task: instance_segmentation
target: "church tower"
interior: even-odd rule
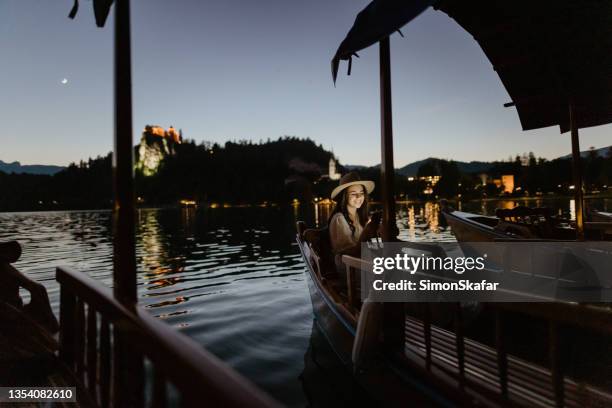
[[[332,180],[339,180],[341,176],[340,174],[336,172],[336,162],[333,157],[330,157],[329,164],[329,179]]]

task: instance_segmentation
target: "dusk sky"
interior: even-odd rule
[[[342,63],[336,88],[331,81],[330,62],[335,50],[368,0],[301,1],[295,0],[133,0],[132,9],[134,143],[138,142],[143,127],[148,124],[181,128],[186,138],[222,143],[229,140],[264,140],[285,135],[311,138],[336,154],[341,163],[371,165],[380,162],[380,120],[377,46],[364,50],[354,62],[352,76],[346,77],[346,64]],[[2,121],[0,160],[36,164],[63,164],[107,153],[112,149],[113,120],[112,79],[112,16],[103,30],[95,26],[91,1],[83,0],[76,20],[67,19],[74,0],[0,0],[0,117]],[[431,156],[461,160],[498,160],[530,151],[547,159],[570,153],[569,134],[560,135],[557,126],[523,133],[515,109],[502,107],[510,99],[478,44],[446,14],[431,9],[403,28],[404,38],[394,34],[391,43],[396,167]],[[581,150],[612,145],[612,125],[581,130]]]

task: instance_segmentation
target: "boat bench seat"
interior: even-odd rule
[[[335,266],[333,253],[331,251],[331,244],[328,227],[317,229],[313,228],[305,230],[302,235],[303,239],[308,243],[312,252],[311,257],[318,274],[321,278],[330,279],[339,277]]]
[[[530,222],[543,219],[547,220],[551,218],[552,214],[552,209],[547,207],[541,207],[531,208],[524,206],[518,206],[511,209],[504,209],[500,208],[496,209],[496,216],[501,219],[517,221]]]
[[[540,228],[545,227],[549,227],[556,222],[552,215],[552,211],[550,208],[542,207],[531,208],[523,206],[518,206],[511,209],[502,209],[500,208],[496,209],[496,215],[503,224],[503,222]]]
[[[346,282],[336,269],[333,253],[331,251],[331,243],[329,233],[329,229],[326,227],[318,229],[314,228],[307,229],[304,222],[298,220],[297,227],[297,231],[300,236],[307,244],[310,251],[308,256],[315,271],[322,284],[329,288],[329,293],[337,304],[345,304],[348,298],[348,294]]]
[[[560,237],[559,234],[564,232],[557,229],[558,221],[552,215],[552,209],[545,207],[530,208],[525,206],[518,206],[511,209],[505,209],[497,208],[496,215],[500,220],[497,226],[493,227],[498,231],[517,235],[523,238],[533,239],[538,238],[550,238],[563,239],[567,238],[567,234],[563,234]]]

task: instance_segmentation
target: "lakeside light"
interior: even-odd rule
[[[569,188],[570,190],[574,190],[575,188],[575,186],[574,185],[570,185]]]
[[[196,201],[195,200],[183,199],[181,201],[180,199],[180,204],[186,206],[194,206],[196,205]]]
[[[218,208],[219,206],[219,204],[217,203],[211,203],[209,206],[209,208]]]

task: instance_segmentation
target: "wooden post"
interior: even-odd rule
[[[495,332],[498,369],[498,375],[501,395],[504,399],[508,399],[508,363],[506,345],[505,323],[504,312],[500,309],[495,310]]]
[[[560,348],[561,337],[559,332],[560,328],[556,322],[550,321],[549,324],[549,357],[551,369],[551,377],[554,396],[555,406],[561,408],[565,406],[564,401],[564,374],[562,364],[562,360]]]
[[[59,355],[61,361],[69,367],[69,369],[74,370],[75,354],[75,336],[76,332],[75,327],[76,305],[76,297],[64,287],[60,286],[60,314]]]
[[[581,158],[579,143],[579,135],[576,114],[573,104],[570,101],[569,106],[569,116],[571,132],[572,154],[575,205],[576,227],[576,238],[581,241],[584,240],[584,222],[583,199],[583,186]]]
[[[128,307],[137,302],[136,287],[135,232],[135,214],[133,168],[132,121],[131,68],[130,25],[129,0],[117,0],[115,5],[116,9],[115,18],[115,132],[113,161],[114,201],[114,270],[113,276],[115,297],[121,302]]]
[[[393,143],[392,120],[390,42],[388,37],[380,40],[380,51],[379,55],[380,63],[381,132],[381,192],[383,207],[382,231],[383,241],[388,242],[396,241],[397,235],[397,228],[395,218],[394,183]],[[386,302],[384,306],[383,336],[386,350],[392,352],[398,351],[403,348],[404,336],[404,311],[402,303]]]
[[[391,81],[390,44],[389,37],[380,40],[380,87],[381,109],[381,193],[383,205],[383,241],[389,242],[395,240],[397,236],[397,228],[395,218],[394,181],[393,142],[392,113]]]
[[[455,314],[454,318],[456,342],[455,341],[457,359],[457,363],[459,371],[459,387],[464,390],[465,384],[465,352],[464,331],[464,327],[461,303],[457,302],[455,306]]]
[[[114,266],[113,270],[114,296],[130,310],[137,304],[135,242],[135,212],[133,162],[131,68],[130,0],[115,0],[115,36],[114,40],[115,68],[115,130],[113,164],[114,200]],[[113,401],[116,405],[141,406],[143,401],[144,376],[143,359],[130,350],[126,338],[130,334],[114,326],[113,365]]]

